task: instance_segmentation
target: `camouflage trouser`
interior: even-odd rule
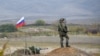
[[[60,43],[61,47],[64,47],[63,42],[65,36],[66,39],[66,47],[70,46],[69,45],[69,41],[68,43],[69,38],[67,34],[63,35],[60,35]]]

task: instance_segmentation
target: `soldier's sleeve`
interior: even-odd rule
[[[58,28],[58,31],[60,31],[60,25],[58,23],[58,27],[57,25]]]
[[[68,32],[68,30],[67,26],[65,26],[66,32]]]

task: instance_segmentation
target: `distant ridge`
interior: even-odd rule
[[[25,16],[25,20],[27,24],[32,24],[37,20],[41,19],[48,23],[50,23],[50,24],[54,22],[58,22],[56,21],[60,19],[58,18],[62,18],[61,17],[47,16]],[[76,24],[100,24],[100,19],[98,17],[97,19],[91,18],[77,19],[69,19],[65,17],[67,21],[68,25],[69,23]],[[16,18],[13,17],[9,19],[5,19],[5,21],[2,17],[3,20],[0,20],[0,24],[5,24],[9,23],[16,24],[16,22],[21,18],[19,17],[14,17]],[[6,18],[7,18],[7,17],[6,16]],[[8,18],[9,18],[9,17],[8,16]]]

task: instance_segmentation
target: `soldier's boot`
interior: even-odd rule
[[[67,38],[66,41],[66,47],[70,47],[68,40]]]
[[[60,44],[62,49],[64,47],[63,42],[64,38],[63,40],[63,37],[60,37]]]
[[[63,43],[63,38],[60,42],[61,48],[65,47],[64,46]]]
[[[62,41],[61,44],[61,48],[65,47],[64,46]]]

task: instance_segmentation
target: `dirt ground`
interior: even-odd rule
[[[10,39],[9,44],[8,42],[7,48],[5,54],[7,54],[12,53],[18,49],[27,48],[31,46],[34,46],[38,48],[47,48],[47,49],[39,51],[42,53],[40,54],[44,54],[43,55],[48,53],[55,49],[60,47],[59,40],[58,36],[57,38],[55,37],[43,37],[45,39],[40,39],[41,37],[34,37],[36,38],[33,37],[31,38],[27,38],[27,39],[26,43],[24,40],[26,40],[22,38],[18,39]],[[88,39],[87,36],[80,38],[80,36],[75,36],[77,37],[73,36],[75,37],[71,36],[69,37],[73,37],[71,38],[70,39],[70,43],[71,47],[73,47],[81,50],[91,54],[96,54],[94,55],[100,56],[100,43],[99,45],[100,41],[99,43],[100,38],[91,37],[91,35]],[[1,49],[3,45],[7,40],[8,39],[0,39],[0,49]],[[54,40],[55,38],[56,40],[57,41]],[[83,40],[83,44],[82,42]],[[36,41],[37,40],[39,41]],[[88,42],[90,43],[87,43]],[[96,43],[98,44],[95,44]]]

